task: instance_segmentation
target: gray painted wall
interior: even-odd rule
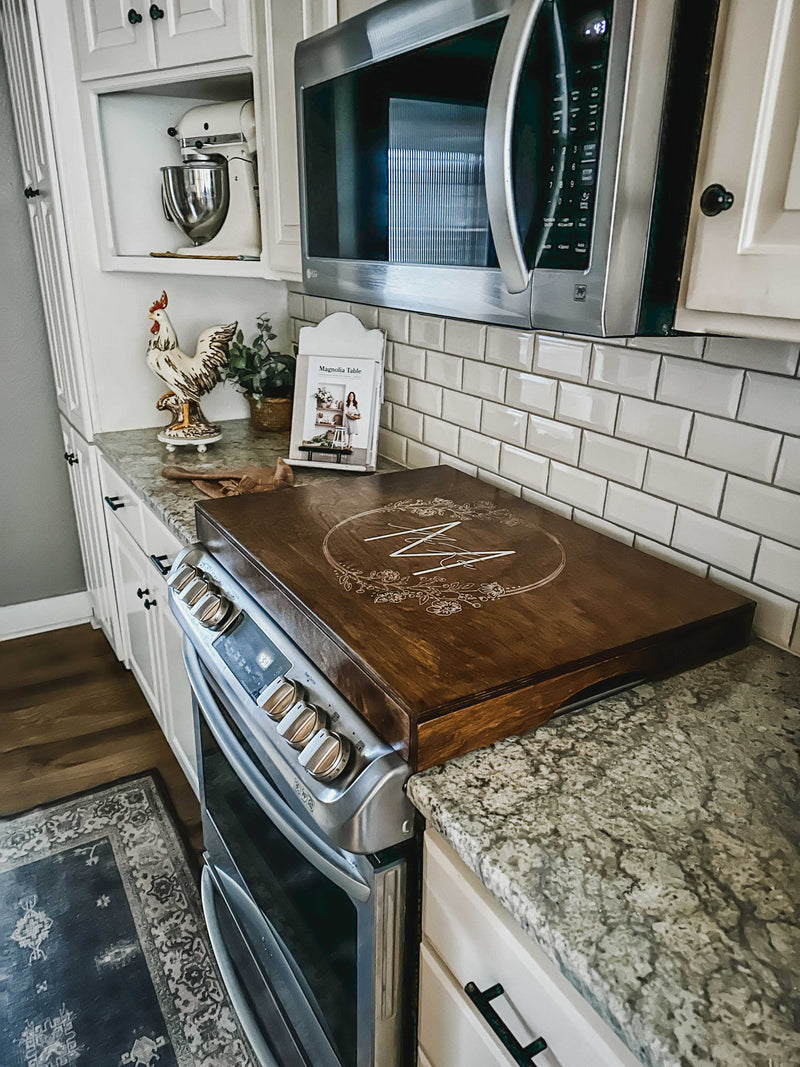
[[[0,52],[0,607],[74,592],[86,588],[60,431],[50,358],[30,232],[22,190],[21,175],[4,60]]]

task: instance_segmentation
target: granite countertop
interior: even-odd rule
[[[655,685],[648,684],[413,777],[408,786],[412,801],[514,918],[526,930],[645,1065],[665,1067],[793,1067],[800,1063],[800,772],[797,745],[800,722],[800,659],[759,642],[738,653]]]
[[[207,498],[189,481],[175,481],[164,478],[161,473],[165,465],[179,465],[197,471],[199,475],[209,471],[253,465],[260,466],[274,466],[278,459],[288,456],[289,433],[258,435],[252,431],[249,418],[221,421],[223,440],[210,446],[205,454],[199,454],[192,448],[183,447],[170,454],[156,438],[157,428],[116,431],[97,434],[94,440],[108,462],[185,545],[196,541],[194,506],[196,501]],[[342,477],[359,477],[356,472],[346,473],[341,467],[330,470],[293,467],[296,485],[316,483]],[[390,461],[379,459],[379,471],[401,469]]]

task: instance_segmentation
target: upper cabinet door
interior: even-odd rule
[[[157,65],[150,6],[142,0],[70,0],[82,80],[126,74],[154,69]]]
[[[252,33],[249,0],[160,0],[148,7],[148,17],[155,16],[156,41],[158,64],[161,68],[186,65],[253,54]]]
[[[694,238],[684,302],[688,310],[753,318],[732,325],[730,332],[798,339],[800,332],[800,121],[800,0],[731,0],[722,12],[715,49],[716,84],[712,79],[704,131],[705,153],[698,170],[693,209]],[[707,329],[725,330],[725,320],[712,319]],[[721,186],[716,203],[709,187]]]

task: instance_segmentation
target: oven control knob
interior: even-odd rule
[[[212,629],[219,629],[227,618],[231,608],[230,602],[217,592],[208,592],[191,607],[191,614],[205,627]]]
[[[211,591],[211,584],[202,577],[196,577],[186,584],[177,594],[178,598],[191,607],[197,603],[203,597]]]
[[[300,700],[286,715],[277,727],[278,732],[293,748],[303,749],[319,730],[327,726],[327,714],[315,706]]]
[[[346,738],[326,729],[321,729],[306,746],[299,758],[300,764],[314,777],[324,781],[330,780],[338,776],[344,770],[350,754],[351,744]]]
[[[171,572],[166,579],[168,585],[177,594],[187,586],[191,581],[200,576],[200,572],[194,566],[183,564],[178,569]]]
[[[282,720],[289,710],[303,698],[303,688],[296,682],[283,676],[276,687],[270,690],[261,706],[270,718],[276,721]]]

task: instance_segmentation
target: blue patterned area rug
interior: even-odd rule
[[[207,939],[197,891],[178,833],[165,807],[154,779],[147,775],[0,822],[0,1066],[11,1067],[257,1067],[229,1003]]]

